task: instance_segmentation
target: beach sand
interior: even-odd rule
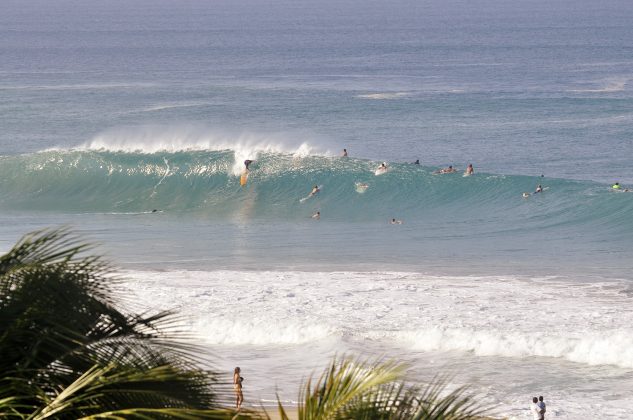
[[[275,407],[270,407],[272,408],[267,408],[267,413],[271,420],[281,420],[281,417],[277,408]],[[296,420],[298,417],[297,413],[297,409],[293,407],[289,407],[291,408],[285,408],[286,412],[287,415],[290,420]]]

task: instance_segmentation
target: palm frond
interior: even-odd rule
[[[366,362],[343,358],[340,362],[335,358],[327,369],[316,381],[313,386],[311,377],[300,392],[298,412],[299,419],[326,419],[335,418],[337,414],[345,410],[346,405],[367,395],[381,386],[394,381],[403,375],[404,367],[394,362]],[[278,399],[279,413],[282,418],[287,418],[284,408]]]
[[[447,385],[449,381],[449,377],[445,376],[438,376],[428,385],[424,388],[417,388],[419,394],[416,398],[418,403],[418,409],[416,414],[411,418],[415,420],[472,420],[481,419],[488,415],[490,410],[484,407],[476,397],[468,392],[468,388],[464,386],[455,389],[449,392],[447,390]]]
[[[89,246],[84,245],[66,229],[41,231],[27,236],[5,255],[0,257],[0,355],[0,412],[3,416],[71,419],[108,411],[115,417],[117,410],[141,410],[173,409],[182,416],[189,410],[215,410],[221,402],[232,400],[232,392],[228,385],[218,384],[214,373],[201,369],[203,352],[189,341],[182,331],[183,317],[169,311],[139,315],[127,313],[117,306],[125,292],[115,292],[116,277],[110,274],[110,267],[98,257],[84,255]]]
[[[447,389],[449,381],[447,377],[437,377],[427,386],[407,386],[402,380],[404,370],[403,366],[394,362],[360,362],[345,358],[340,361],[334,360],[329,367],[314,384],[311,377],[302,388],[297,412],[299,420],[430,420],[482,420],[488,412],[476,398],[469,394],[466,387],[461,387],[449,392]],[[288,420],[287,412],[278,398],[278,413],[282,420]]]

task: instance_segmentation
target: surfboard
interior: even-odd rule
[[[309,199],[317,195],[318,193],[318,192],[315,194],[310,193],[309,195],[305,197],[300,199],[299,202],[302,203],[303,203]],[[322,190],[323,186],[321,185],[318,186],[319,192]]]
[[[240,180],[240,185],[242,186],[246,185],[248,179],[249,173],[249,171],[245,170],[242,174]]]
[[[365,192],[369,186],[368,184],[360,183],[362,182],[359,182],[355,183],[355,188],[357,193],[361,194]]]
[[[384,168],[379,168],[375,170],[375,175],[378,176],[387,173],[389,170],[389,168],[383,169]]]

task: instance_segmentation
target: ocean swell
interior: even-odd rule
[[[495,230],[502,230],[591,224],[604,228],[632,229],[633,194],[619,194],[598,183],[515,175],[502,176],[477,172],[473,177],[462,177],[461,172],[436,176],[433,168],[410,164],[390,163],[390,171],[380,176],[374,175],[378,162],[362,159],[334,157],[317,153],[309,144],[297,142],[293,145],[267,142],[263,139],[242,139],[234,144],[223,140],[170,140],[166,133],[160,142],[154,143],[148,148],[143,140],[105,143],[98,138],[76,150],[50,150],[33,154],[0,157],[0,209],[102,213],[182,212],[223,217],[247,210],[248,216],[290,220],[305,217],[305,208],[326,209],[330,219],[349,220],[381,220],[395,213],[409,220],[448,218],[465,221],[491,222]],[[244,159],[253,159],[247,185],[239,186]],[[533,190],[538,183],[547,187],[543,193],[524,198],[521,193]],[[321,185],[321,193],[303,201],[314,185]]]

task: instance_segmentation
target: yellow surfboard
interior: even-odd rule
[[[242,186],[246,185],[248,178],[249,173],[246,169],[242,174],[240,180],[240,185]]]

